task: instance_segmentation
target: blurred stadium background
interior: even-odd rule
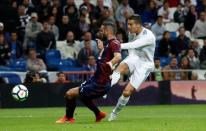
[[[15,122],[25,120],[37,122],[40,127],[43,126],[35,119],[44,117],[44,114],[38,114],[38,110],[53,111],[45,115],[45,123],[50,123],[42,127],[42,130],[52,130],[51,128],[47,128],[62,112],[63,108],[27,109],[4,110],[4,108],[45,107],[60,107],[64,106],[64,100],[63,95],[66,89],[71,88],[92,76],[96,68],[96,62],[98,51],[95,40],[99,30],[100,25],[105,22],[112,22],[117,28],[116,37],[122,42],[126,42],[133,38],[128,35],[126,24],[126,18],[133,14],[137,14],[141,15],[144,27],[152,30],[157,38],[156,44],[155,61],[155,70],[141,86],[139,90],[132,98],[129,105],[154,105],[165,104],[170,106],[136,106],[126,108],[119,122],[110,125],[111,129],[128,130],[125,128],[120,128],[119,125],[126,123],[125,127],[130,127],[134,130],[141,124],[139,130],[174,130],[174,126],[179,130],[206,130],[203,122],[206,118],[205,114],[206,90],[206,0],[0,0],[0,130],[14,130],[16,125],[18,131],[27,127],[25,126],[19,126],[25,123]],[[127,76],[122,76],[120,84],[109,93],[106,99],[101,98],[96,101],[100,106],[113,106],[116,102],[124,85],[127,81]],[[28,87],[30,95],[27,101],[20,103],[13,100],[10,93],[13,86],[22,83]],[[85,119],[77,124],[82,124],[86,122],[85,126],[81,125],[78,129],[83,130],[95,130],[96,125],[90,124],[85,121],[91,119],[89,116],[83,114],[90,112],[81,107],[79,119]],[[109,123],[104,122],[102,125],[98,125],[100,130],[108,130]],[[75,126],[71,127],[52,128],[56,130],[77,129]],[[144,126],[142,122],[150,123],[152,127]],[[27,130],[39,130],[32,125]],[[123,58],[127,56],[127,51],[122,51]],[[103,108],[107,111],[111,111],[111,107]],[[184,105],[186,104],[202,104],[200,105]],[[127,123],[127,119],[131,120],[131,123]],[[174,106],[174,104],[184,104],[182,105]],[[11,123],[15,125],[10,127]],[[175,124],[172,126],[168,123]],[[137,111],[141,109],[141,113]]]

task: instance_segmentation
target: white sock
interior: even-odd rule
[[[111,86],[112,86],[118,83],[119,80],[121,76],[120,72],[119,72],[115,70],[111,76],[111,80],[112,78],[111,82]]]
[[[117,104],[115,108],[113,109],[113,113],[117,113],[116,114],[120,112],[125,105],[126,107],[126,105],[128,102],[130,98],[131,97],[125,97],[122,95],[119,99]]]

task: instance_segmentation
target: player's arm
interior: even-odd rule
[[[152,40],[153,42],[155,38],[149,37],[143,37],[145,38],[141,38],[131,42],[121,44],[121,49],[134,49],[139,48],[150,45],[152,42]]]
[[[122,57],[121,58],[121,53],[117,52],[115,52],[114,55],[113,59],[106,63],[109,64],[110,68],[113,70],[115,68],[115,64],[116,65],[121,61]]]
[[[122,58],[121,55],[121,51],[120,42],[118,41],[114,41],[110,44],[110,48],[114,55],[113,59],[112,59],[108,62],[106,63],[109,64],[109,65],[112,70],[116,68],[114,67],[120,62]]]

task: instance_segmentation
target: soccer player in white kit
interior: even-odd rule
[[[121,97],[120,97],[116,106],[113,110],[109,117],[108,121],[112,121],[112,120],[116,119],[117,115],[121,110],[128,102],[130,97],[139,87],[142,82],[147,78],[150,73],[150,72],[154,70],[154,56],[156,41],[154,34],[149,30],[143,27],[141,21],[141,16],[137,15],[132,15],[128,20],[128,31],[132,34],[136,34],[135,38],[131,41],[127,43],[123,44],[121,44],[121,49],[123,49],[128,50],[129,54],[120,64],[117,68],[113,73],[111,77],[112,79],[111,86],[115,85],[119,81],[120,77],[121,74],[125,74],[129,75],[129,82],[125,88],[123,92]]]

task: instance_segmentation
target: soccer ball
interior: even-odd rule
[[[29,92],[28,91],[27,87],[23,85],[19,84],[19,85],[14,86],[12,90],[12,92],[11,92],[13,97],[16,101],[21,102],[25,101],[28,97]]]

